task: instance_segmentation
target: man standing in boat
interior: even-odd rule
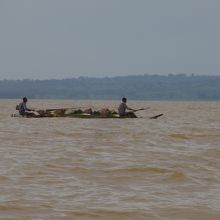
[[[134,111],[138,111],[134,109],[128,107],[126,103],[127,103],[127,99],[125,97],[121,99],[123,100],[122,101],[118,108],[118,113],[120,117],[129,117],[134,118],[138,117],[134,114]],[[128,111],[125,110],[132,110],[127,112]]]

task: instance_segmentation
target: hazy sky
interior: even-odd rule
[[[184,73],[209,74],[220,75],[220,0],[0,0],[0,79],[22,79],[27,78],[36,79],[65,78],[83,76],[109,76],[152,73],[150,74]]]

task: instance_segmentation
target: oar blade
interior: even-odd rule
[[[156,119],[162,116],[163,116],[163,114],[160,114],[150,117],[150,119]]]

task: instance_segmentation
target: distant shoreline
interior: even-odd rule
[[[170,76],[179,77],[216,77],[220,77],[220,72],[217,76],[217,74],[205,74],[187,73],[168,73],[166,74],[132,74],[124,75],[106,76],[89,76],[85,75],[73,77],[57,78],[48,78],[44,79],[30,78],[14,79],[10,79],[4,78],[5,79],[0,79],[0,83],[2,81],[27,81],[25,80],[32,81],[42,81],[59,80],[70,80],[74,79],[74,80],[86,78],[84,79],[110,79],[128,77],[141,77],[145,76],[154,77],[172,77]]]
[[[105,77],[100,78],[94,77],[82,77],[66,79],[34,80],[29,79],[19,80],[0,80],[0,99],[15,99],[27,96],[32,99],[52,99],[101,100],[118,100],[125,96],[130,100],[165,101],[220,101],[220,76],[176,74],[160,75],[146,75],[131,75],[127,76]]]

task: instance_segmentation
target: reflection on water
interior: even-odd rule
[[[220,103],[210,102],[140,102],[130,101],[129,105],[133,107],[152,107],[148,110],[138,112],[139,119],[84,119],[62,118],[41,118],[37,119],[17,118],[11,118],[9,114],[14,113],[14,108],[19,100],[0,100],[1,109],[0,114],[0,151],[1,155],[0,166],[0,219],[60,219],[64,220],[71,219],[148,219],[152,220],[187,219],[199,220],[220,219],[220,159],[220,117],[219,113]],[[30,100],[29,106],[41,108],[72,107],[87,107],[98,108],[105,107],[117,109],[118,101],[92,101]],[[148,118],[159,113],[164,113],[163,117],[153,120]]]

